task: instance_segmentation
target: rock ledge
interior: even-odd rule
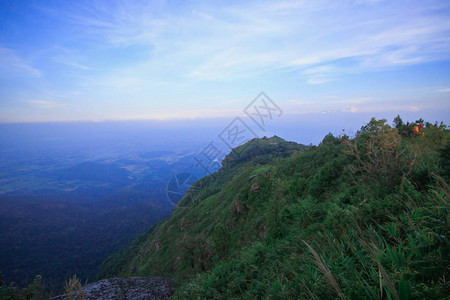
[[[110,299],[131,299],[135,300],[140,299],[168,299],[175,292],[176,282],[174,279],[162,277],[131,277],[127,278],[111,278],[102,280],[83,286],[82,290],[85,296],[83,299],[101,299],[105,300]],[[58,300],[67,299],[64,294],[50,299]],[[76,299],[81,299],[81,297],[77,297]]]

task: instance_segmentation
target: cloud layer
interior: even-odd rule
[[[450,19],[448,15],[449,6],[442,2],[404,1],[320,1],[249,2],[245,5],[237,2],[216,6],[195,1],[176,7],[173,3],[158,1],[118,1],[112,6],[109,2],[90,2],[83,6],[78,5],[62,16],[75,23],[90,36],[111,47],[129,47],[135,45],[147,46],[149,51],[143,71],[158,71],[165,70],[176,75],[189,77],[200,80],[220,80],[247,77],[266,72],[277,71],[298,71],[311,83],[325,82],[343,74],[376,71],[408,65],[450,59]]]
[[[378,1],[374,0],[342,1],[327,0],[307,1],[233,1],[221,2],[199,1],[162,1],[95,0],[64,3],[59,1],[39,2],[32,5],[25,1],[35,12],[35,16],[24,14],[16,18],[5,19],[5,31],[16,28],[18,19],[26,17],[29,24],[41,24],[37,20],[46,20],[48,28],[22,27],[23,33],[0,38],[0,68],[5,80],[15,80],[24,87],[21,91],[8,87],[0,87],[2,93],[9,95],[8,102],[28,103],[30,107],[56,109],[69,106],[74,107],[73,118],[115,118],[121,113],[131,116],[183,115],[183,111],[191,112],[190,117],[207,113],[212,116],[228,114],[239,109],[261,90],[274,93],[290,105],[289,99],[311,103],[311,110],[321,110],[325,107],[334,107],[337,111],[358,112],[361,105],[380,100],[384,95],[375,89],[381,86],[392,89],[388,73],[418,66],[446,63],[450,60],[450,4],[443,1]],[[446,78],[433,85],[424,82],[423,93],[441,91],[440,104],[450,81]],[[396,79],[402,84],[403,97],[408,96],[406,90],[417,87],[408,76]],[[359,84],[358,80],[370,82],[373,90],[354,91],[351,84]],[[235,98],[234,107],[214,112],[215,105],[226,103]],[[348,99],[367,99],[361,103],[343,103]],[[388,99],[399,99],[398,92],[393,92]],[[433,67],[432,74],[438,74],[440,67]],[[386,78],[376,77],[375,73],[387,74]],[[322,86],[326,86],[330,91],[326,94]]]

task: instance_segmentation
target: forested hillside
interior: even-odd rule
[[[220,171],[197,182],[179,203],[172,216],[151,229],[122,251],[109,258],[103,265],[98,277],[163,275],[177,278],[179,285],[176,296],[180,298],[259,298],[276,297],[288,299],[304,298],[321,299],[337,298],[346,299],[442,299],[449,296],[449,211],[450,147],[448,131],[444,124],[432,124],[421,120],[405,124],[398,116],[391,127],[385,120],[373,119],[359,130],[354,137],[327,135],[319,146],[308,147],[287,142],[277,137],[256,139],[236,149],[226,158]]]

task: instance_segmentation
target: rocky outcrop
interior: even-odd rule
[[[251,187],[252,191],[255,192],[259,192],[260,186],[258,182],[254,182]]]
[[[129,278],[113,278],[101,280],[97,282],[86,285],[82,288],[83,296],[85,297],[76,297],[77,300],[84,299],[88,300],[93,299],[101,299],[105,300],[114,299],[168,299],[175,291],[176,283],[174,279],[162,277],[131,277]],[[61,295],[50,299],[60,300],[68,298],[64,295]]]

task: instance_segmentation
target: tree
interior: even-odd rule
[[[375,118],[371,118],[370,122],[363,126],[362,125],[361,129],[357,132],[356,137],[364,135],[377,133],[385,131],[390,129],[391,128],[387,123],[386,125],[387,121],[386,119],[382,119],[378,120]]]
[[[327,144],[336,143],[336,139],[332,133],[329,133],[323,138],[322,143],[322,144],[326,144],[327,146]]]
[[[374,182],[387,191],[389,191],[405,179],[411,172],[416,162],[417,154],[417,149],[407,149],[401,145],[402,139],[397,128],[392,128],[387,124],[385,119],[377,120],[373,117],[370,122],[361,128],[354,140],[348,140],[344,142],[349,146],[344,152],[356,158],[357,164],[350,167],[352,172],[362,172],[367,174]]]
[[[403,126],[404,125],[403,121],[399,115],[396,116],[398,117],[394,118],[393,122],[394,124],[397,129]]]

